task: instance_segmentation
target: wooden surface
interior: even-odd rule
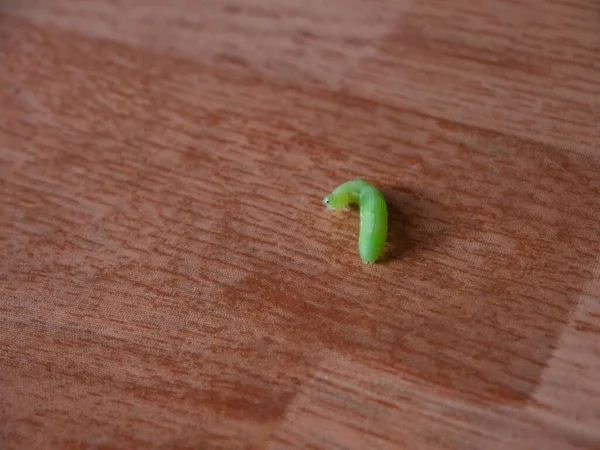
[[[378,0],[95,0],[2,1],[0,5],[0,449],[600,449],[600,3],[596,0]],[[327,213],[320,200],[337,185],[355,177],[370,181],[384,192],[390,207],[390,242],[383,262],[365,267],[357,256],[358,213]]]

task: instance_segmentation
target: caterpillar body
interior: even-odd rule
[[[386,202],[380,191],[363,180],[353,180],[339,186],[330,194],[323,199],[323,203],[330,209],[339,209],[344,208],[350,204],[358,204],[360,211],[360,230],[358,242],[358,247],[361,258],[365,264],[374,263],[382,252],[387,238],[388,222],[388,214]]]

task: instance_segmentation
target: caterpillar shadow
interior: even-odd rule
[[[382,188],[381,191],[386,201],[388,208],[388,235],[386,247],[379,262],[384,263],[394,261],[423,250],[436,248],[442,244],[447,234],[450,224],[448,217],[449,212],[427,191],[405,186],[388,186]]]

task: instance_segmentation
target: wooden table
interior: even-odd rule
[[[3,1],[0,6],[0,449],[600,449],[600,3],[596,0],[344,0],[95,0]],[[320,200],[336,186],[357,177],[371,182],[387,196],[391,229],[384,258],[375,265],[363,265],[357,252],[358,212],[326,212]]]

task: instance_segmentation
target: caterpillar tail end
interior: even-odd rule
[[[370,265],[376,263],[379,258],[381,255],[381,251],[373,251],[373,249],[359,248],[359,253],[362,260],[364,264],[366,264]]]
[[[361,256],[361,258],[364,264],[371,265],[375,263],[377,259],[378,258],[372,259],[373,258],[368,258]]]

